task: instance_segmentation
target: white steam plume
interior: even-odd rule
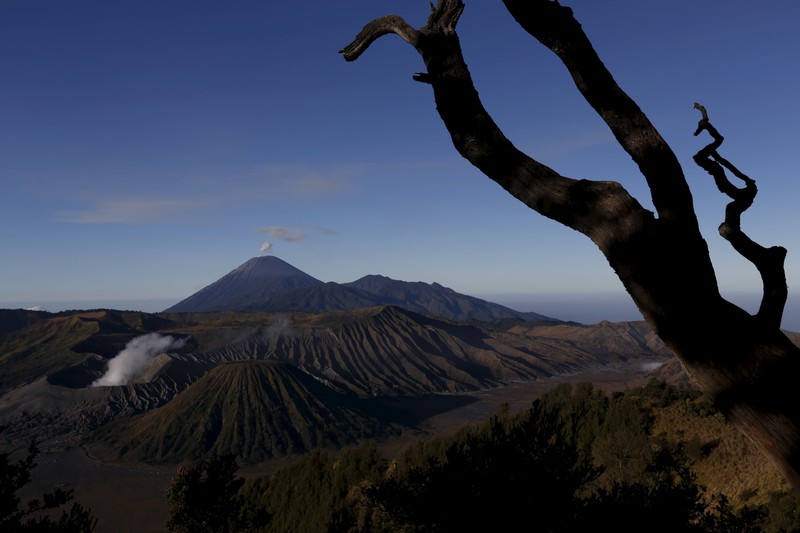
[[[290,320],[286,315],[279,313],[275,315],[274,321],[267,329],[267,335],[271,338],[276,338],[281,335],[288,335],[293,333],[292,325]]]
[[[646,362],[641,365],[642,370],[649,372],[651,372],[655,370],[664,364],[663,362]]]
[[[272,248],[272,244],[269,242],[265,242],[261,245],[260,250],[260,254],[262,255],[267,252]]]
[[[143,370],[148,361],[157,355],[171,349],[177,349],[184,346],[186,339],[176,339],[170,336],[163,336],[157,333],[151,333],[134,338],[127,343],[124,349],[108,362],[108,371],[100,378],[91,384],[91,387],[124,385]]]

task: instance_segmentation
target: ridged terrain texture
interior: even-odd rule
[[[358,400],[334,392],[290,365],[273,360],[219,365],[166,405],[136,417],[123,419],[106,426],[93,437],[92,452],[109,458],[143,460],[151,462],[175,462],[202,458],[211,453],[233,453],[245,461],[258,462],[322,447],[341,446],[365,437],[384,436],[389,427],[363,412]]]
[[[5,427],[2,438],[11,445],[35,438],[45,450],[88,444],[96,454],[109,458],[160,463],[197,459],[211,453],[233,453],[246,462],[263,461],[320,447],[335,447],[369,437],[383,437],[416,420],[387,407],[411,398],[473,393],[517,383],[576,375],[606,367],[661,364],[672,356],[644,322],[604,323],[593,326],[568,323],[533,313],[522,313],[456,292],[436,283],[404,282],[373,274],[347,284],[324,283],[273,256],[255,258],[161,314],[99,310],[55,313],[3,310],[0,332],[0,425]]]
[[[55,447],[98,441],[105,456],[161,462],[196,457],[210,451],[237,453],[245,460],[259,460],[322,445],[334,446],[393,430],[394,414],[377,412],[370,400],[387,397],[463,393],[556,376],[571,375],[627,361],[663,362],[672,356],[644,323],[602,323],[596,326],[517,324],[504,331],[428,317],[393,305],[327,313],[215,313],[151,314],[113,311],[74,312],[40,316],[36,323],[21,326],[0,339],[0,370],[5,379],[0,405],[0,424],[7,426],[3,437],[18,442],[33,438]],[[152,354],[122,386],[90,386],[107,371],[107,366],[131,340],[155,333],[181,340],[180,347]]]

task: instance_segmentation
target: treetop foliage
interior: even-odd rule
[[[0,532],[49,532],[82,533],[94,531],[97,522],[90,511],[78,503],[73,503],[68,510],[63,510],[59,516],[54,513],[73,499],[73,491],[60,488],[23,503],[17,493],[31,481],[31,472],[37,465],[36,461],[39,451],[35,443],[31,442],[25,457],[15,462],[11,461],[8,453],[0,453]],[[0,427],[0,433],[4,428]]]
[[[530,408],[512,415],[506,408],[482,424],[466,427],[445,437],[420,440],[390,459],[383,455],[375,441],[335,453],[317,450],[273,475],[245,483],[235,482],[233,466],[217,470],[226,478],[207,483],[207,467],[180,472],[175,483],[221,488],[215,493],[226,505],[202,504],[203,508],[226,510],[228,518],[215,522],[218,531],[313,532],[449,532],[474,530],[566,532],[580,530],[699,532],[776,532],[800,529],[800,519],[786,509],[800,507],[800,499],[790,491],[766,495],[765,503],[757,504],[711,491],[699,482],[694,466],[706,452],[689,444],[690,440],[655,431],[657,421],[665,409],[679,410],[682,416],[724,422],[693,389],[652,382],[643,387],[612,396],[588,384],[558,386],[535,401]],[[172,514],[173,531],[188,531],[177,526],[190,515],[196,520],[202,513]],[[170,489],[173,496],[189,494],[184,490]],[[195,532],[207,530],[193,522]]]

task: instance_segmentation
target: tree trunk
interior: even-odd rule
[[[481,103],[464,60],[455,28],[464,6],[461,0],[439,0],[425,27],[415,30],[397,15],[372,20],[342,53],[347,61],[355,60],[375,39],[390,33],[400,36],[421,54],[427,69],[413,78],[432,86],[437,109],[458,153],[530,208],[589,237],[603,253],[646,320],[681,361],[696,385],[770,458],[794,487],[800,490],[800,405],[793,390],[795,377],[800,375],[800,351],[780,330],[780,281],[783,274],[782,258],[768,261],[772,273],[765,277],[765,288],[778,296],[764,299],[760,313],[752,316],[721,297],[706,244],[700,233],[689,187],[676,156],[636,104],[621,90],[605,67],[569,8],[548,0],[503,0],[508,10],[525,30],[558,55],[572,76],[579,91],[608,125],[618,142],[634,160],[648,184],[656,213],[646,210],[617,182],[577,180],[562,175],[518,150],[499,129]]]

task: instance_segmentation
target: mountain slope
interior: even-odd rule
[[[314,287],[323,283],[289,264],[274,256],[265,256],[252,258],[218,280],[178,303],[165,310],[165,312],[200,312],[230,310],[243,310],[256,307],[261,303],[268,301],[272,295],[297,289]]]
[[[609,349],[598,350],[599,341],[592,336],[593,327],[584,327],[575,332],[569,324],[569,333],[562,333],[557,326],[541,326],[522,333],[493,331],[424,316],[396,306],[382,307],[309,315],[300,313],[275,315],[270,326],[241,324],[236,334],[227,328],[224,339],[196,336],[203,358],[220,363],[248,359],[275,359],[287,361],[335,387],[364,396],[411,396],[423,394],[473,391],[518,381],[532,380],[594,368],[633,357],[664,360],[671,356],[662,344],[619,339],[617,343],[622,351],[618,354]],[[584,336],[578,343],[569,337],[579,332]],[[616,332],[623,337],[626,331],[621,328]]]
[[[47,318],[51,314],[45,311],[37,311],[21,309],[0,309],[0,340],[4,337],[15,330],[22,329]]]
[[[149,331],[168,330],[172,322],[168,319],[151,314],[139,312],[104,310],[70,311],[52,314],[47,312],[35,322],[25,327],[21,327],[0,338],[0,392],[32,381],[46,374],[50,374],[80,362],[86,358],[86,354],[94,354],[106,359],[113,357],[132,339]]]
[[[314,287],[297,289],[273,295],[268,301],[255,303],[243,310],[248,311],[295,311],[311,313],[318,313],[332,311],[349,310],[382,305],[381,299],[363,291],[332,282],[328,282]]]
[[[542,315],[518,312],[504,306],[462,294],[436,283],[412,282],[399,281],[380,275],[368,275],[353,282],[342,284],[346,287],[355,288],[372,295],[383,305],[397,305],[412,311],[430,316],[458,321],[468,321],[490,322],[495,320],[512,318],[527,321],[537,321],[549,323],[559,322],[558,320]]]
[[[157,462],[174,462],[200,459],[211,453],[231,453],[248,462],[263,461],[320,447],[339,446],[366,437],[375,437],[384,433],[388,427],[363,412],[354,398],[336,393],[290,365],[273,360],[219,365],[165,406],[140,416],[110,424],[97,433],[92,447],[94,452],[105,456],[114,455],[121,459]]]

